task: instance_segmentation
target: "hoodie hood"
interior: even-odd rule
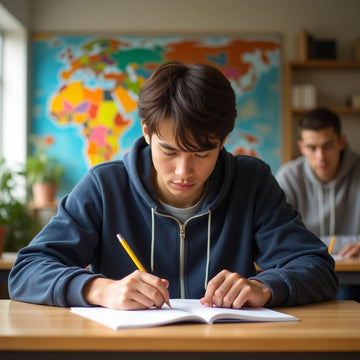
[[[350,178],[350,174],[358,161],[356,154],[352,152],[348,146],[346,146],[342,153],[339,171],[334,179],[328,183],[324,184],[318,179],[307,161],[304,162],[304,170],[306,175],[316,190],[318,206],[319,220],[319,236],[324,237],[328,235],[333,237],[336,233],[336,196],[337,188],[340,187],[343,182]],[[326,212],[328,212],[329,219],[328,224],[326,224]]]

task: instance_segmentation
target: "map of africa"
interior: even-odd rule
[[[184,62],[200,62],[210,64],[219,68],[230,81],[236,94],[237,108],[238,114],[234,131],[230,135],[225,147],[235,154],[240,153],[260,157],[269,164],[274,172],[280,166],[280,105],[280,42],[277,36],[214,37],[146,36],[122,36],[108,37],[86,36],[37,36],[33,40],[32,105],[31,133],[40,136],[53,136],[55,145],[48,149],[51,156],[55,156],[67,169],[61,190],[61,195],[67,193],[84,175],[89,167],[104,161],[119,159],[128,151],[136,138],[142,134],[137,112],[137,99],[140,88],[144,82],[159,65],[169,60],[176,60]]]

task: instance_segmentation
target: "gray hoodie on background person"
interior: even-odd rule
[[[330,182],[326,184],[322,183],[316,176],[305,157],[302,156],[281,166],[276,175],[276,179],[284,191],[288,202],[297,209],[300,213],[304,222],[308,229],[318,236],[328,245],[332,236],[337,236],[332,253],[337,254],[348,244],[360,241],[360,156],[351,151],[348,144],[342,153],[340,168],[335,178]]]

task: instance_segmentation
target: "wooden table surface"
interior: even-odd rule
[[[337,259],[335,262],[335,271],[338,272],[360,272],[360,257],[355,257],[357,258],[345,259]]]
[[[69,308],[60,308],[22,303],[9,300],[0,300],[0,351],[113,351],[164,352],[252,352],[256,350],[262,352],[356,352],[360,353],[360,304],[352,301],[335,301],[288,308],[275,309],[296,316],[301,320],[294,322],[250,323],[232,323],[208,325],[200,324],[179,324],[150,328],[114,330],[70,312]]]

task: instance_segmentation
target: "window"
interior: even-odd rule
[[[28,35],[27,30],[15,17],[0,5],[0,31],[1,35],[0,58],[0,156],[5,158],[8,166],[14,169],[18,169],[20,164],[24,164],[26,159],[27,102],[27,76],[28,48],[27,39]],[[20,181],[16,190],[19,198],[25,198],[25,180],[23,185]]]
[[[0,33],[0,134],[2,134],[3,133],[2,128],[2,107],[3,89],[3,44],[3,36],[1,32]],[[0,158],[1,158],[3,153],[2,148],[2,136],[0,136]]]

